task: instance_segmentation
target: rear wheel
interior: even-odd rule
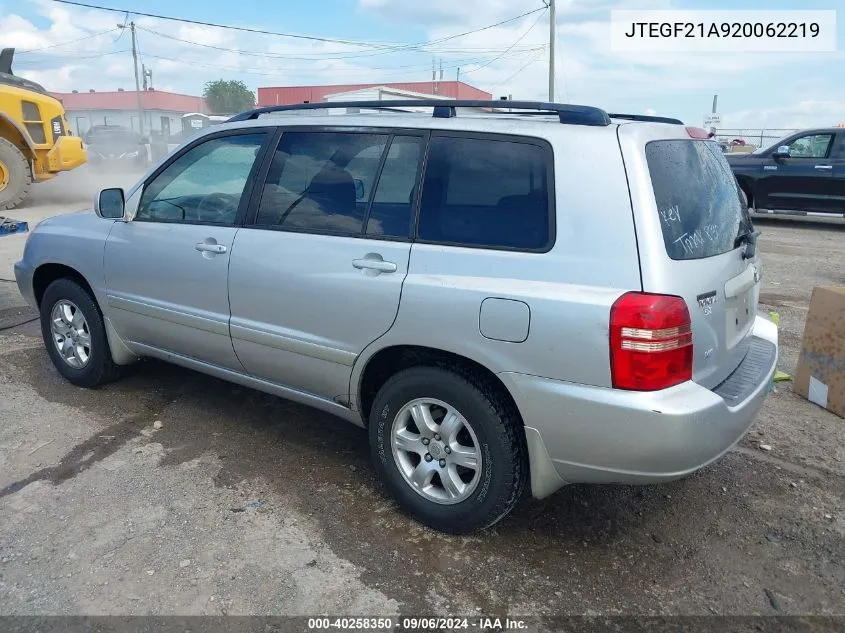
[[[17,206],[27,197],[31,181],[30,167],[25,157],[17,147],[6,139],[0,138],[0,210],[11,209]]]
[[[116,379],[120,374],[120,368],[113,361],[108,343],[103,319],[99,309],[87,290],[72,280],[63,278],[52,282],[45,291],[40,306],[42,335],[49,355],[58,372],[71,383],[84,387],[95,387]]]
[[[404,510],[427,526],[450,533],[465,533],[491,526],[509,513],[523,493],[528,473],[527,451],[522,426],[512,404],[491,385],[470,373],[454,372],[436,367],[415,367],[401,371],[388,380],[378,393],[372,407],[369,424],[371,447],[377,468],[386,485]]]

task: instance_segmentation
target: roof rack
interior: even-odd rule
[[[363,101],[343,102],[318,102],[262,107],[233,116],[227,122],[254,120],[263,114],[291,111],[352,108],[361,109],[395,110],[399,108],[416,107],[432,107],[434,118],[451,118],[456,116],[456,108],[489,108],[501,113],[508,114],[515,110],[524,110],[557,115],[561,123],[590,126],[608,126],[611,122],[608,114],[600,108],[588,106],[539,102],[500,100],[496,101],[478,100],[421,99],[416,100]]]
[[[610,113],[608,115],[612,120],[613,118],[641,122],[654,122],[681,125],[685,125],[682,121],[678,119],[666,117],[643,115],[630,114]]]

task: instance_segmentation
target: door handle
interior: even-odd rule
[[[215,243],[200,242],[195,245],[196,251],[220,254],[227,252],[228,248],[224,245]]]
[[[361,258],[352,261],[352,265],[357,269],[368,270],[372,270],[385,273],[389,273],[396,272],[398,266],[394,263],[380,259],[368,258]]]
[[[830,165],[815,165],[815,169],[820,170],[832,170],[834,166]]]

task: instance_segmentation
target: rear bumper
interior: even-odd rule
[[[524,420],[531,459],[532,491],[535,497],[542,498],[566,483],[650,483],[677,479],[692,473],[720,457],[744,435],[757,415],[769,388],[777,362],[777,327],[765,317],[757,316],[753,329],[752,350],[728,380],[712,391],[691,381],[660,392],[633,392],[580,385],[517,373],[498,374],[513,396]]]

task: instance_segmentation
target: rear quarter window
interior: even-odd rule
[[[418,228],[418,238],[425,241],[450,245],[511,250],[548,251],[554,241],[552,189],[553,178],[551,149],[544,144],[515,139],[436,136],[431,140],[424,182]]]
[[[677,260],[699,259],[716,256],[733,250],[736,238],[747,230],[750,223],[747,209],[742,200],[737,182],[724,156],[715,142],[702,140],[666,140],[649,142],[646,146],[646,156],[666,250],[670,258]]]

